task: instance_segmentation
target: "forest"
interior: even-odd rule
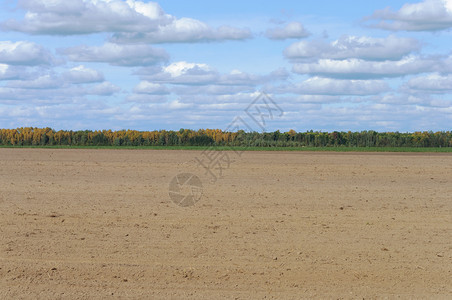
[[[252,147],[452,147],[452,131],[400,133],[401,132],[379,132],[375,131],[347,132],[340,131],[328,132],[315,131],[299,132],[292,130],[285,132],[276,131],[272,132],[246,132],[242,130],[235,132],[228,132],[217,129],[202,129],[198,130],[182,129],[175,131],[163,130],[153,131],[120,130],[116,131],[108,130],[83,130],[75,131],[62,130],[56,131],[50,128],[41,128],[25,127],[14,129],[0,129],[0,145],[9,146],[111,146],[119,147],[124,146],[229,146]]]

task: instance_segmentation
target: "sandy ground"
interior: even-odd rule
[[[169,299],[226,299],[375,298],[452,298],[452,154],[307,153],[285,152],[246,152],[240,157],[230,151],[231,164],[214,184],[194,160],[203,156],[199,151],[96,150],[0,149],[0,299],[91,299],[100,298]],[[193,207],[180,207],[170,200],[168,190],[171,179],[180,172],[196,173],[203,182],[203,196]]]

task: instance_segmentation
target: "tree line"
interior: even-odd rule
[[[164,130],[152,131],[120,130],[116,131],[108,130],[83,130],[75,131],[62,130],[56,131],[50,128],[41,128],[25,127],[14,129],[0,129],[0,145],[31,146],[61,145],[68,146],[210,146],[279,147],[392,147],[452,147],[452,131],[446,131],[433,132],[429,131],[408,133],[392,132],[378,132],[374,131],[346,132],[341,131],[327,132],[314,131],[298,132],[291,130],[287,132],[246,132],[242,130],[235,132],[229,132],[216,129],[202,129],[198,130],[182,129],[175,131]]]

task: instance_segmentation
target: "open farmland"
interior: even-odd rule
[[[122,298],[229,299],[270,298],[274,299],[403,297],[452,298],[452,153],[353,153],[313,152],[245,152],[240,158],[236,156],[217,182],[212,183],[195,161],[201,151],[50,149],[18,149],[2,148],[0,152],[0,299],[39,298],[88,299],[114,297]],[[203,182],[203,196],[193,207],[179,207],[170,200],[168,190],[171,179],[180,172],[197,173]]]

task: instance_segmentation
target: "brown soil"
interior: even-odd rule
[[[7,299],[92,299],[97,298],[174,299],[238,299],[261,298],[289,299],[312,298],[452,298],[452,154],[413,154],[270,152],[246,152],[240,157],[229,151],[232,162],[217,182],[213,184],[194,160],[203,156],[201,151],[10,149],[0,149],[0,299]],[[168,192],[170,180],[181,171],[197,174],[203,182],[203,196],[193,207],[179,207],[171,201]]]

